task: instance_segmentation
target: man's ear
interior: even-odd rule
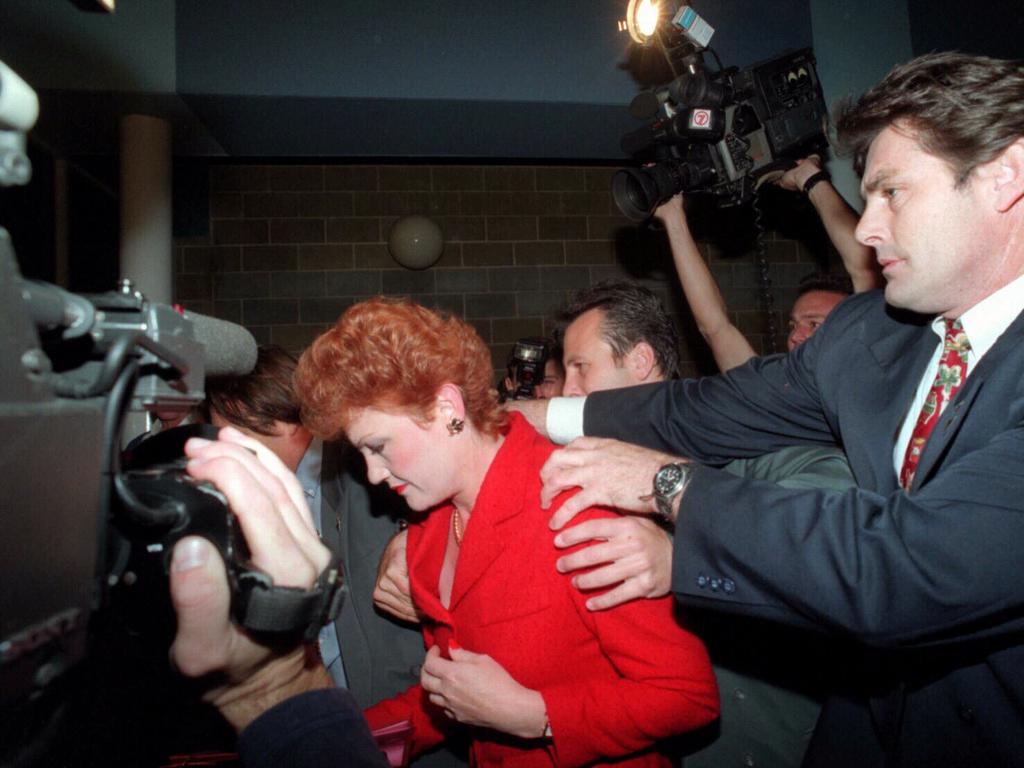
[[[1000,213],[1005,213],[1024,198],[1024,137],[1016,141],[1005,149],[998,157],[986,165],[983,174],[989,176],[994,187],[996,207]]]
[[[653,348],[649,343],[642,341],[636,344],[626,357],[626,364],[636,381],[640,383],[649,381],[657,367],[657,360]]]
[[[465,405],[461,389],[453,383],[447,382],[438,389],[435,400],[436,406],[436,412],[441,420],[445,423],[450,422],[453,418],[461,420],[465,419]]]

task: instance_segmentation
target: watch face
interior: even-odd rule
[[[681,466],[674,464],[663,466],[657,473],[654,482],[654,489],[657,494],[666,495],[672,492],[680,482],[683,476],[683,470]]]

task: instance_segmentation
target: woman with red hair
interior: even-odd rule
[[[559,554],[547,523],[552,511],[540,509],[540,469],[554,447],[516,414],[507,414],[498,406],[488,349],[470,325],[406,301],[374,299],[352,307],[302,355],[295,382],[307,427],[324,437],[347,436],[366,458],[369,480],[386,484],[423,517],[409,528],[407,557],[412,598],[420,616],[427,648],[420,684],[365,711],[371,727],[378,728],[404,720],[411,721],[414,756],[468,726],[474,764],[524,766],[615,764],[659,768],[673,764],[659,741],[711,722],[718,713],[717,689],[702,642],[677,624],[671,598],[635,601],[606,612],[587,611],[582,594],[554,567]],[[576,520],[613,514],[595,508]],[[556,509],[570,493],[553,501]]]

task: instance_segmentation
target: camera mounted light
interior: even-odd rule
[[[646,45],[650,43],[660,25],[663,12],[662,4],[657,0],[629,0],[625,23],[625,27],[633,41],[641,45]],[[620,31],[624,28],[621,22],[619,26]]]
[[[707,48],[715,30],[687,4],[679,4],[678,0],[629,0],[625,21],[619,21],[619,31],[628,31],[632,40],[638,44],[645,46],[658,39],[659,31],[665,38],[666,44],[673,49],[681,41],[686,41],[699,50]]]

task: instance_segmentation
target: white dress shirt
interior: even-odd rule
[[[1024,276],[1021,276],[981,301],[962,314],[960,320],[970,345],[967,357],[967,377],[1024,308]],[[921,409],[934,382],[942,353],[945,334],[945,325],[943,316],[938,316],[932,322],[932,328],[939,338],[932,357],[921,378],[914,399],[906,411],[903,424],[893,449],[893,462],[896,475],[900,474],[908,444]]]

